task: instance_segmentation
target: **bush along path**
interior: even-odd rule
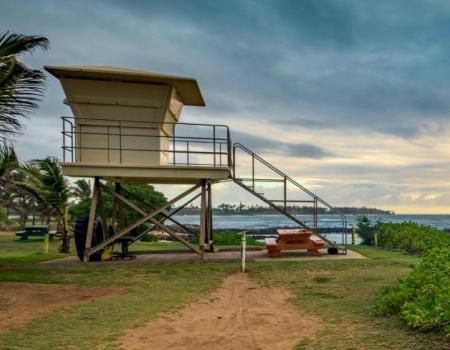
[[[423,331],[433,331],[442,332],[450,343],[450,247],[432,249],[406,278],[398,281],[396,285],[386,288],[378,295],[374,310],[375,315],[399,315],[408,327]]]
[[[403,223],[385,223],[377,225],[375,231],[378,236],[378,245],[387,248],[402,249],[412,254],[419,253],[425,253],[434,248],[446,247],[450,247],[450,234],[446,232],[427,226],[418,224],[413,222],[405,222]]]
[[[411,254],[419,254],[424,255],[422,262],[414,268],[412,272],[405,278],[399,281],[393,286],[384,288],[377,296],[373,314],[380,315],[397,315],[410,328],[422,331],[429,331],[440,332],[450,343],[450,234],[441,230],[411,222],[397,223],[377,223],[373,226],[368,219],[360,221],[360,228],[368,241],[373,241],[373,237],[376,233],[379,246],[388,249],[401,249]]]

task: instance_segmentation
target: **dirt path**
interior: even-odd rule
[[[150,349],[154,350],[165,349],[177,350],[182,349],[205,349],[238,350],[269,349],[274,350],[291,349],[303,338],[311,335],[320,328],[321,324],[315,317],[303,314],[298,308],[286,301],[292,295],[286,290],[263,288],[244,274],[235,274],[226,278],[220,287],[206,297],[209,302],[195,303],[180,311],[158,318],[144,326],[128,332],[121,340],[121,349]]]
[[[58,307],[63,307],[75,305],[84,302],[92,301],[98,298],[119,292],[123,292],[122,290],[107,288],[97,288],[69,285],[30,283],[6,282],[0,282],[0,333],[13,326],[23,324],[30,320],[40,316]]]

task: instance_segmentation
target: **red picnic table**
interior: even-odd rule
[[[278,237],[276,238],[265,238],[266,246],[267,250],[271,257],[277,257],[282,250],[307,250],[311,254],[315,256],[321,256],[319,249],[323,248],[325,244],[324,240],[312,238],[313,234],[312,230],[302,229],[277,229]]]

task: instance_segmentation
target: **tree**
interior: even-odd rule
[[[0,141],[10,140],[10,137],[21,132],[23,126],[21,121],[28,113],[37,109],[38,103],[41,99],[45,86],[45,76],[42,71],[30,69],[24,64],[17,60],[17,56],[26,52],[32,52],[35,48],[48,49],[48,41],[45,37],[35,36],[29,36],[7,32],[0,36]]]
[[[123,189],[131,194],[131,196],[126,196],[131,201],[145,210],[147,209],[145,205],[143,205],[143,201],[150,203],[156,208],[161,206],[168,201],[167,200],[163,193],[156,191],[152,185],[144,184],[123,184]],[[70,207],[70,212],[72,219],[90,214],[89,213],[91,201],[91,197],[86,197]],[[105,216],[108,218],[112,217],[114,198],[105,191],[102,191],[102,195],[104,211]],[[124,206],[125,216],[129,224],[139,219],[141,215],[133,210]],[[107,181],[106,186],[112,190],[114,189],[114,183]],[[159,215],[155,219],[161,220],[163,216]]]
[[[3,142],[0,146],[0,205],[6,209],[5,214],[7,220],[9,216],[9,211],[13,201],[15,197],[13,194],[13,187],[14,187],[12,179],[14,170],[18,170],[19,164],[13,147]]]
[[[75,181],[74,185],[71,188],[71,194],[75,197],[81,200],[85,200],[90,198],[92,193],[91,188],[91,182],[85,179],[80,179],[76,181]]]
[[[35,196],[36,199],[43,205],[49,208],[58,222],[58,226],[62,234],[62,240],[60,252],[68,253],[70,249],[70,242],[68,221],[69,217],[69,200],[71,193],[67,180],[63,176],[61,168],[57,159],[50,157],[40,160],[35,160],[21,167],[21,171],[25,174],[25,178],[16,184]]]
[[[11,183],[11,176],[13,171],[17,169],[19,165],[16,154],[12,146],[4,142],[0,144],[0,189],[4,189],[7,185]]]

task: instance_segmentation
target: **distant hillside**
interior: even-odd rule
[[[213,209],[213,215],[239,215],[278,214],[273,208],[266,206],[252,205],[248,206],[244,204],[236,205],[224,204],[224,203]],[[363,215],[372,214],[382,214],[395,215],[393,211],[377,209],[378,208],[358,207],[335,207],[345,214]],[[297,215],[308,214],[312,214],[314,208],[303,206],[288,206],[287,208],[290,213]],[[181,210],[178,215],[194,215],[199,214],[200,210],[198,206],[191,206]],[[325,214],[329,212],[324,208],[318,208],[318,214]]]

